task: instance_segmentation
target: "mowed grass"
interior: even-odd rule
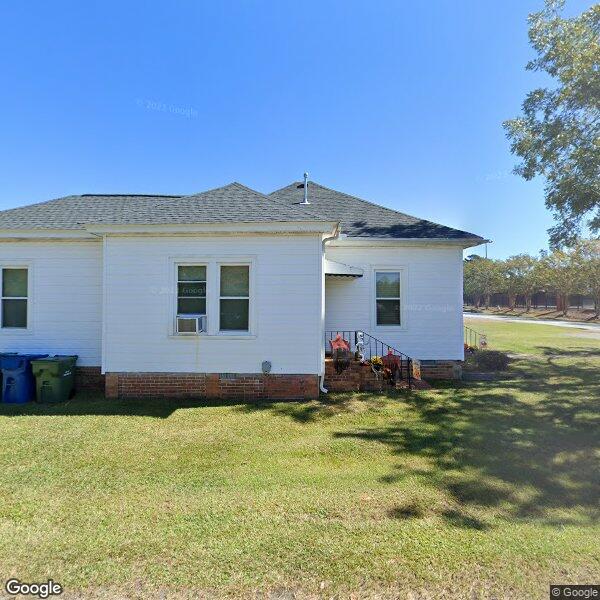
[[[554,354],[561,354],[568,359],[575,359],[589,356],[592,361],[597,360],[600,349],[600,328],[589,330],[577,328],[575,323],[572,327],[563,327],[533,323],[519,323],[473,318],[465,318],[465,325],[480,333],[486,334],[493,349],[514,353],[520,353],[536,355],[540,358],[546,358]]]
[[[375,395],[330,395],[317,402],[262,404],[155,401],[107,401],[98,397],[78,397],[60,406],[0,406],[0,576],[36,582],[51,577],[65,586],[67,595],[150,598],[220,596],[321,597],[508,597],[547,598],[549,583],[597,581],[600,570],[600,339],[558,327],[473,321],[473,328],[487,331],[491,345],[519,354],[507,375],[495,381],[439,386],[428,392]]]

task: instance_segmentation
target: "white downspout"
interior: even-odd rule
[[[333,235],[322,239],[322,254],[321,258],[322,262],[322,287],[323,291],[322,310],[322,327],[320,339],[323,345],[324,335],[325,304],[325,270],[324,266],[325,256],[325,247],[326,243],[338,238],[340,233],[340,228],[338,224]],[[321,374],[319,378],[319,391],[326,395],[329,391],[324,387],[325,369],[325,352],[323,346],[321,347],[322,357],[322,365]]]
[[[321,375],[319,378],[319,389],[323,394],[327,394],[328,393],[328,389],[324,387],[324,375]]]

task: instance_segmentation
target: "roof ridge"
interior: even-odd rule
[[[74,194],[65,196],[51,199],[39,202],[36,202],[32,204],[28,204],[21,206],[14,207],[0,210],[0,214],[15,210],[21,210],[26,208],[35,207],[48,204],[54,202],[71,198],[77,198],[81,196]]]
[[[277,198],[272,198],[270,195],[262,193],[236,181],[229,185],[235,185],[241,188],[258,194],[267,200],[275,203],[289,210],[290,208],[290,204],[284,201]],[[324,220],[329,221],[325,216],[320,214],[316,212],[314,213],[302,207],[301,211],[309,216],[317,218],[320,220]]]
[[[314,181],[308,181],[313,185],[317,186],[328,191],[344,195],[374,207],[407,217],[409,217],[423,223],[428,223],[457,230],[458,231],[465,231],[452,227],[448,226],[404,212],[387,207],[372,201],[366,200],[357,196],[328,187]],[[274,194],[293,185],[304,183],[300,181],[295,181],[281,189],[271,192]]]
[[[180,198],[185,196],[180,195],[160,194],[113,194],[115,193],[107,194],[91,194],[87,193],[85,194],[75,195],[75,197],[140,197],[163,198]]]
[[[366,200],[357,196],[343,192],[338,191],[323,185],[316,182],[312,182],[313,184],[318,186],[324,189],[332,192],[339,193],[364,203],[382,209],[401,215],[410,217],[420,221],[428,222],[440,225],[442,224],[435,223],[410,214],[381,205],[372,201]]]
[[[71,195],[64,196],[30,204],[0,210],[0,214],[9,212],[15,210],[29,209],[30,208],[41,206],[64,200],[78,198],[85,198],[100,197],[104,198],[117,197],[121,197],[125,198],[130,197],[161,198],[180,198],[183,196],[167,195],[134,194],[69,194]]]
[[[300,181],[293,181],[293,182],[284,186],[273,191],[268,194],[270,196],[286,189],[294,185],[300,184],[304,183]]]
[[[231,186],[235,184],[237,182],[232,182],[225,185],[218,186],[214,188],[210,188],[210,189],[199,192],[188,194],[179,197],[184,198],[191,198],[200,196],[217,191],[217,190],[221,190]]]
[[[268,198],[268,196],[267,196],[261,192],[243,184],[237,181],[235,181],[230,184],[227,185],[230,185],[235,186],[247,191],[249,191],[263,197]]]
[[[278,204],[287,205],[289,208],[290,204],[278,198],[273,197],[273,193],[274,194],[288,187],[297,183],[303,183],[301,182],[294,182],[289,185],[269,193],[264,196],[271,201],[277,202]],[[332,221],[328,218],[326,216],[316,212],[313,213],[312,211],[305,208],[305,204],[301,206],[303,211],[311,216],[313,216],[323,220]],[[296,206],[300,206],[299,202]],[[339,219],[335,220],[339,223]]]

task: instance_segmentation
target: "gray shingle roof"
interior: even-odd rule
[[[188,196],[134,195],[91,195],[69,196],[32,205],[0,211],[0,229],[84,229],[86,224],[188,224],[238,222],[271,222],[328,221],[324,217],[304,208],[291,206],[287,203],[271,198],[238,183],[233,183],[223,187]]]
[[[235,182],[225,186],[193,195],[181,196],[149,195],[90,195],[70,196],[22,207],[0,211],[0,229],[53,229],[82,230],[86,225],[99,224],[137,225],[265,222],[340,221],[343,234],[354,237],[459,239],[466,238],[484,241],[479,236],[411,216],[328,188],[314,182],[309,182],[309,206],[301,206],[304,192],[303,182],[295,182],[267,196]]]
[[[339,192],[313,182],[308,183],[308,197],[310,204],[307,208],[317,212],[329,220],[340,221],[342,233],[354,237],[401,238],[455,239],[471,238],[484,240],[480,236],[464,231],[455,229],[387,208],[345,193]],[[296,182],[271,193],[270,197],[286,202],[290,205],[297,205],[304,200],[304,182]]]

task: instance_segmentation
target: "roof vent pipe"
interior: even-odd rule
[[[310,203],[308,200],[308,172],[304,172],[304,200],[301,204],[305,205],[309,205]]]

